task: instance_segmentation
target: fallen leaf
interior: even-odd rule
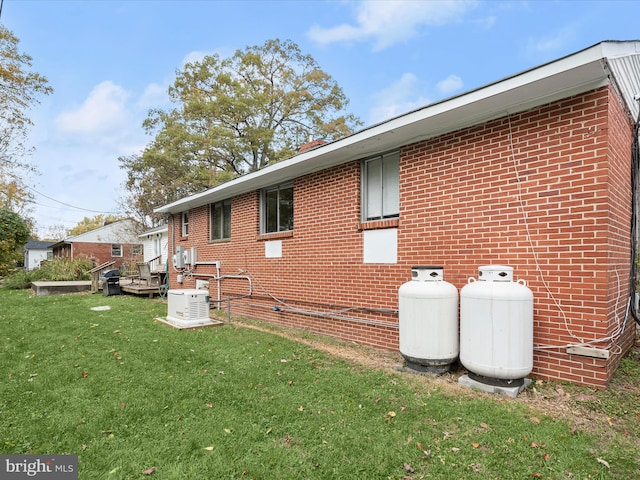
[[[88,377],[88,373],[85,371],[84,370],[81,374],[82,377],[84,378]]]
[[[478,443],[472,443],[473,448],[477,448],[475,449],[479,448],[480,444]]]
[[[530,420],[531,422],[536,424],[540,424],[540,419],[536,417],[531,417]]]
[[[388,416],[392,418],[396,416],[396,413],[394,411],[390,411],[389,413],[388,411]]]
[[[538,446],[536,442],[531,442],[531,447],[533,448],[537,448]]]
[[[207,446],[209,447],[205,447],[204,450],[210,451],[214,450],[214,447],[212,446]]]
[[[483,422],[484,423],[480,423],[480,426],[485,429],[490,429],[489,425]]]
[[[414,470],[410,464],[404,463],[403,465],[405,470],[410,473],[414,473]]]
[[[302,412],[303,410],[304,412],[304,408],[305,407],[302,406],[298,407],[298,411]]]
[[[460,451],[460,449],[456,447],[454,447],[450,450],[455,453],[456,453]]]
[[[418,447],[427,458],[429,458],[431,457],[431,453],[428,449],[427,451],[420,442],[415,443]]]
[[[206,405],[207,408],[212,408],[213,406],[213,404],[211,403],[209,403],[207,404]]]
[[[614,426],[613,422],[612,421],[611,417],[607,417],[607,421],[610,426]]]
[[[224,432],[228,434],[231,434],[231,430],[228,428],[224,428]]]
[[[549,453],[545,453],[543,456],[543,459],[546,461],[548,461],[550,457],[550,454]]]
[[[152,468],[147,469],[142,472],[145,475],[150,475],[154,473],[155,471],[155,467],[150,467]]]
[[[610,466],[608,462],[600,458],[597,458],[597,462],[603,465],[607,468],[610,468]]]
[[[535,472],[537,473],[533,473],[532,476],[538,478],[538,477],[542,477],[542,474]]]

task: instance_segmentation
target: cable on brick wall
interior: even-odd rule
[[[640,325],[635,299],[637,293],[637,286],[638,250],[637,252],[638,234],[637,226],[638,218],[638,196],[640,192],[640,111],[640,95],[636,95],[635,99],[639,107],[638,116],[634,125],[633,133],[631,159],[631,186],[632,192],[630,241],[631,253],[631,263],[629,279],[629,301],[631,306],[630,312],[637,324]]]
[[[291,305],[275,296],[257,279],[252,276],[248,270],[243,270],[241,273],[246,275],[270,298],[276,302],[276,307],[270,307],[282,312],[295,313],[310,316],[329,318],[357,323],[362,323],[372,325],[383,326],[393,328],[398,328],[397,322],[389,322],[365,319],[345,315],[345,313],[357,311],[382,314],[397,315],[398,309],[387,309],[371,307],[346,307],[337,309],[327,305],[329,311],[320,311],[301,309]],[[249,305],[256,307],[263,307],[263,305]]]
[[[551,290],[547,282],[538,258],[537,252],[530,232],[528,218],[526,211],[522,193],[522,186],[517,163],[514,153],[513,134],[511,119],[511,114],[507,112],[510,155],[513,165],[515,173],[518,192],[518,201],[534,262],[539,273],[543,285],[549,296],[558,310],[563,320],[564,327],[566,331],[577,343],[562,345],[535,345],[534,350],[551,350],[564,349],[570,346],[591,346],[608,342],[607,349],[612,348],[617,339],[623,334],[626,327],[628,317],[634,309],[632,308],[632,298],[635,299],[635,293],[629,300],[624,319],[622,323],[616,314],[616,319],[618,324],[618,328],[615,333],[609,336],[588,341],[576,335],[571,329],[566,315],[562,307]],[[637,121],[634,130],[634,154],[638,155],[638,123]],[[621,292],[619,275],[616,269],[615,273],[618,278],[618,292]],[[615,353],[621,353],[622,349],[618,344]],[[620,300],[620,293],[616,302],[616,313]],[[635,265],[634,256],[631,263]],[[631,241],[635,244],[633,236]],[[635,219],[631,222],[635,225]]]

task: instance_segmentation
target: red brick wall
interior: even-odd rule
[[[86,257],[93,260],[96,266],[106,262],[115,261],[114,268],[119,268],[124,262],[134,262],[143,260],[142,255],[133,255],[134,244],[122,244],[122,257],[112,257],[111,243],[73,242],[71,249],[66,245],[61,249],[57,249],[53,256],[71,257],[70,250],[72,253],[72,257],[77,258]]]
[[[422,264],[443,265],[445,279],[461,289],[470,277],[476,277],[479,265],[502,264],[513,266],[515,279],[525,279],[534,296],[534,343],[541,348],[534,353],[534,376],[605,386],[623,353],[633,341],[634,322],[628,320],[624,336],[596,344],[615,353],[609,361],[567,355],[564,345],[592,341],[615,335],[624,322],[630,261],[629,232],[631,191],[629,186],[631,126],[612,89],[603,89],[401,148],[400,165],[400,220],[360,224],[360,166],[358,161],[299,178],[294,183],[295,224],[293,233],[259,236],[259,192],[242,195],[232,200],[232,239],[226,242],[209,242],[209,206],[190,211],[189,238],[181,238],[180,216],[176,214],[169,245],[198,246],[198,261],[221,261],[221,274],[251,278],[253,289],[250,298],[247,278],[226,278],[221,282],[222,298],[233,297],[233,312],[285,325],[301,327],[360,343],[398,350],[397,287],[410,279],[410,266]],[[393,265],[363,264],[362,244],[363,228],[398,227],[398,263]],[[201,265],[184,275],[182,287],[193,288],[198,275],[216,274],[214,267]],[[276,238],[282,241],[282,258],[265,258],[265,241]],[[171,288],[176,288],[177,271],[171,271]],[[218,295],[215,281],[209,287],[214,298]]]

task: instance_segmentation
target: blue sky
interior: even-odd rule
[[[45,76],[55,91],[29,114],[36,125],[31,132],[31,144],[37,149],[31,160],[41,173],[28,181],[36,193],[34,212],[40,237],[56,224],[70,229],[85,217],[104,212],[118,212],[125,174],[119,167],[118,157],[140,152],[149,141],[141,126],[150,108],[170,108],[166,91],[185,62],[213,53],[226,57],[250,45],[260,45],[272,38],[291,39],[337,81],[351,101],[347,109],[369,125],[556,59],[603,41],[640,39],[640,1],[389,1],[293,1],[134,0],[122,1],[4,0],[0,22],[20,39],[20,49],[33,57],[33,70]]]

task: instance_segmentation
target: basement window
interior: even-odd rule
[[[111,247],[111,256],[114,257],[122,257],[122,245],[118,244],[112,244]]]
[[[399,152],[393,152],[364,160],[362,164],[363,175],[362,192],[362,199],[363,221],[371,221],[399,217]]]

